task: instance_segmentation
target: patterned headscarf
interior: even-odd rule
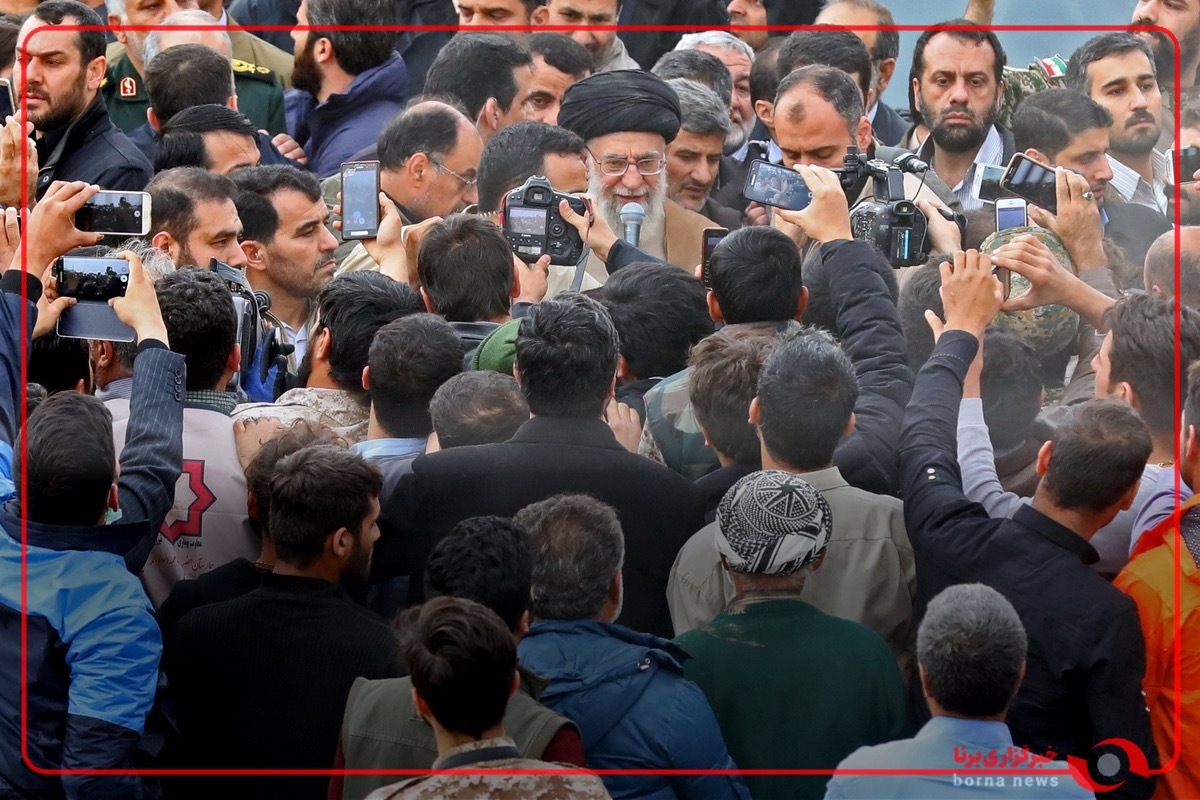
[[[830,506],[818,490],[798,476],[784,471],[770,470],[753,473],[739,480],[724,496],[717,510],[718,533],[716,538],[717,550],[724,556],[731,572],[789,575],[816,561],[823,552],[832,533],[833,520]]]

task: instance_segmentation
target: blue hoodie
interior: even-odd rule
[[[302,90],[290,89],[285,93],[285,106],[289,132],[303,148],[308,158],[308,166],[321,180],[338,172],[340,164],[368,146],[375,144],[382,129],[391,118],[403,110],[407,83],[407,72],[403,59],[394,51],[383,63],[357,75],[345,93],[331,95],[325,102],[318,104],[313,96]]]
[[[550,681],[538,700],[553,710],[575,721],[581,732],[588,765],[592,769],[736,769],[708,701],[696,685],[684,678],[681,663],[688,655],[672,642],[613,624],[592,620],[536,622],[517,648],[522,665]],[[608,776],[601,776],[614,800],[668,800],[678,798],[749,800],[749,794],[740,776]]]

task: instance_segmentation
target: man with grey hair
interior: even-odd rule
[[[228,32],[220,30],[197,31],[195,26],[218,26],[220,22],[208,13],[174,0],[152,5],[154,9],[166,8],[165,13],[150,13],[151,4],[142,0],[118,0],[108,4],[110,25],[120,15],[126,17],[119,22],[125,25],[149,24],[191,27],[190,31],[116,31],[119,41],[108,47],[108,70],[102,90],[114,124],[128,132],[135,130],[146,123],[150,102],[145,84],[146,69],[153,56],[174,45],[185,43],[200,43],[218,52],[231,62],[237,85],[236,91],[254,122],[274,136],[286,132],[281,83],[273,70],[246,60],[246,53],[239,53]]]
[[[861,624],[826,614],[800,598],[805,582],[823,561],[834,524],[833,512],[820,491],[799,476],[783,470],[765,470],[743,477],[726,494],[717,510],[716,549],[734,585],[735,595],[728,608],[705,627],[694,629],[675,640],[692,658],[685,664],[684,674],[700,686],[714,709],[733,756],[742,769],[830,769],[860,746],[893,740],[903,732],[907,718],[904,686],[894,655],[880,636]],[[820,798],[826,781],[823,776],[757,776],[747,776],[747,784],[755,798]]]
[[[881,27],[896,25],[895,19],[890,9],[876,0],[828,0],[816,20],[816,24],[846,27],[862,40],[869,52],[871,63],[871,92],[868,100],[867,117],[872,123],[875,137],[886,146],[896,146],[903,139],[909,125],[896,110],[881,100],[894,74],[899,50],[899,32],[895,30],[879,30],[861,26]]]
[[[727,770],[738,768],[730,757],[713,711],[698,688],[684,677],[682,663],[688,655],[672,642],[615,624],[623,603],[624,535],[614,508],[584,494],[561,494],[523,508],[513,520],[526,529],[532,558],[531,611],[536,621],[517,647],[521,664],[549,681],[539,701],[578,724],[590,769]],[[745,783],[737,775],[606,775],[603,782],[613,797],[740,798],[749,799]]]
[[[701,214],[716,224],[731,230],[741,227],[741,215],[736,211],[716,204],[710,195],[719,173],[724,144],[731,127],[727,109],[715,93],[698,82],[681,77],[666,81],[679,98],[682,115],[681,127],[677,136],[666,148],[666,168],[669,198],[684,208]]]
[[[1025,629],[1015,609],[1001,593],[981,583],[951,585],[932,599],[918,631],[917,646],[921,688],[934,717],[912,738],[861,748],[837,765],[837,770],[963,770],[970,764],[955,756],[965,751],[969,757],[1019,752],[1004,719],[1024,675],[1028,647]],[[888,797],[953,798],[957,800],[998,797],[1037,798],[1090,798],[1095,796],[1070,777],[1037,774],[1044,771],[1068,769],[1065,762],[1035,760],[1032,756],[1010,766],[1030,769],[1030,777],[1012,775],[1000,780],[941,774],[876,776],[840,774],[829,780],[825,800],[844,800]]]
[[[185,44],[201,45],[217,53],[230,63],[233,91],[222,101],[232,109],[242,111],[257,129],[264,130],[277,140],[287,139],[283,90],[271,71],[246,70],[233,58],[231,39],[227,32],[217,29],[201,30],[203,26],[217,25],[217,21],[206,12],[196,9],[187,9],[171,15],[161,23],[168,28],[150,32],[144,41],[145,77],[144,93],[148,110],[157,99],[153,94],[163,94],[164,83],[171,91],[182,95],[193,88],[186,75],[186,66],[175,65],[168,83],[162,80],[164,70],[159,68],[157,86],[152,74],[157,71],[150,64],[165,50]],[[160,129],[168,121],[160,114],[155,127]]]
[[[719,59],[729,70],[734,85],[730,106],[731,129],[726,141],[726,150],[730,153],[736,152],[746,143],[757,119],[754,111],[750,87],[750,76],[754,58],[754,51],[749,45],[728,31],[710,30],[683,35],[674,50],[697,50],[708,53]]]

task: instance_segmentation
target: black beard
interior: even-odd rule
[[[316,97],[320,92],[322,81],[322,76],[312,54],[316,39],[316,32],[310,32],[309,37],[303,50],[295,58],[293,75],[292,79],[293,87]]]
[[[938,147],[947,152],[956,154],[970,152],[978,149],[986,139],[989,131],[995,120],[995,114],[989,114],[984,123],[977,127],[965,127],[960,125],[951,127],[938,124],[930,129],[930,134]]]

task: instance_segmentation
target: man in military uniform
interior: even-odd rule
[[[282,89],[273,71],[268,68],[233,58],[230,35],[220,31],[178,30],[156,31],[149,34],[139,48],[144,61],[137,57],[132,50],[125,50],[116,61],[110,57],[115,45],[109,48],[109,66],[105,81],[101,88],[113,122],[125,131],[132,131],[145,124],[149,100],[142,75],[145,62],[161,51],[173,45],[191,42],[205,45],[231,59],[236,93],[239,99],[239,108],[259,129],[263,129],[273,136],[287,131]],[[217,21],[202,12],[190,10],[175,13],[161,21],[165,25],[215,25]]]

